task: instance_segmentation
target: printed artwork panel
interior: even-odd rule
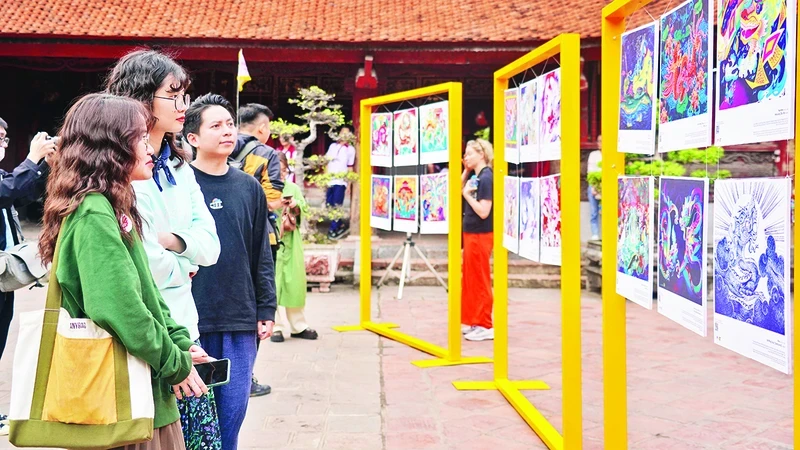
[[[779,0],[755,2],[751,0],[718,0],[717,51],[717,111],[715,141],[716,145],[729,145],[790,139],[794,137],[794,107],[793,103],[796,79],[796,37],[797,5],[795,1]]]
[[[520,178],[520,212],[519,255],[527,259],[538,262],[540,259],[540,226],[541,218],[540,195],[540,178]]]
[[[715,184],[714,231],[714,317],[715,342],[734,351],[787,373],[791,370],[790,336],[791,332],[790,287],[791,232],[790,213],[791,179],[751,179],[721,180]]]
[[[707,271],[706,232],[707,225],[708,179],[661,177],[659,193],[658,269],[659,311],[677,322],[702,335],[706,336],[706,303],[707,299],[706,282]]]
[[[505,248],[514,253],[518,253],[519,249],[519,213],[520,209],[519,194],[519,177],[504,177],[504,203],[503,207],[504,221],[504,229],[503,244]]]
[[[418,198],[419,193],[418,186],[418,176],[394,176],[394,230],[398,231],[416,233],[418,228],[418,213],[419,209]]]
[[[370,223],[371,227],[387,230],[391,230],[391,221],[392,195],[392,180],[391,176],[372,175],[371,180],[371,195],[370,202],[371,206]]]
[[[504,98],[504,125],[505,147],[505,160],[510,163],[519,164],[519,131],[518,126],[519,88],[505,89]]]
[[[391,167],[392,163],[392,113],[373,113],[371,116],[371,151],[370,160],[372,166],[385,167]]]
[[[561,177],[560,174],[541,178],[540,191],[541,205],[540,203],[541,217],[541,224],[540,259],[542,263],[554,265],[561,265],[561,259],[562,236],[561,231]]]
[[[448,115],[449,101],[440,102],[424,105],[419,107],[420,120],[420,164],[427,164],[443,162],[447,162],[449,158],[448,150],[449,122]]]
[[[448,207],[448,173],[437,173],[439,174],[420,175],[420,191],[421,213],[422,219],[420,225],[420,232],[427,234],[447,234],[449,230],[448,225],[449,224],[448,217],[449,212]]]
[[[709,0],[688,0],[661,17],[660,27],[659,71],[660,75],[659,92],[660,105],[659,152],[710,146],[712,134],[710,103],[711,99],[712,47]]]
[[[658,22],[654,22],[623,34],[621,38],[621,75],[618,150],[624,153],[653,154],[655,150],[656,115],[658,103],[656,90]]]
[[[520,153],[520,162],[534,162],[539,160],[539,136],[541,132],[539,124],[540,100],[537,79],[534,79],[520,85],[519,117]]]
[[[408,166],[417,165],[419,160],[418,142],[419,134],[419,117],[417,108],[409,108],[411,109],[400,110],[394,113],[393,121],[394,129],[394,166]]]
[[[652,310],[653,288],[652,268],[653,264],[653,239],[654,179],[650,177],[620,177],[618,183],[619,200],[618,207],[617,272],[617,293],[642,306]]]
[[[541,113],[540,118],[541,130],[540,156],[542,161],[557,160],[561,159],[561,82],[560,69],[556,69],[541,76],[540,79],[541,101]]]

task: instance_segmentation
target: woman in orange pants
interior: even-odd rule
[[[493,158],[493,148],[488,141],[481,139],[468,141],[464,156],[464,170],[462,174],[463,198],[463,263],[462,286],[462,332],[467,340],[474,341],[490,340],[494,338],[492,319],[493,298],[489,260],[493,249],[493,226],[492,222],[493,174],[491,166]]]

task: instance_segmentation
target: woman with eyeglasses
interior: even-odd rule
[[[491,167],[493,159],[493,149],[491,143],[482,139],[467,141],[463,162],[465,167],[462,174],[463,198],[463,263],[462,286],[462,332],[466,340],[475,341],[492,340],[494,336],[492,320],[493,299],[491,277],[490,259],[493,248],[493,172]]]
[[[148,106],[155,120],[150,130],[149,142],[155,151],[152,180],[135,181],[136,205],[142,217],[142,238],[153,278],[176,322],[189,330],[190,338],[195,344],[189,349],[195,364],[211,360],[199,344],[198,314],[191,290],[191,279],[200,266],[209,266],[216,263],[220,252],[220,246],[215,224],[189,163],[190,155],[176,142],[175,135],[181,132],[190,100],[185,92],[190,82],[187,72],[170,57],[152,50],[139,50],[126,55],[114,66],[107,80],[107,91],[113,94],[134,98]],[[188,450],[222,449],[218,417],[212,391],[198,398],[174,385],[173,390],[177,398],[184,438]]]

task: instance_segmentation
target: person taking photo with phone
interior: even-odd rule
[[[183,132],[187,142],[196,149],[196,158],[192,164],[197,181],[200,185],[206,202],[216,222],[222,250],[218,262],[215,266],[200,268],[193,281],[192,291],[199,315],[200,340],[203,348],[214,358],[230,359],[230,383],[215,388],[222,438],[223,450],[237,449],[239,431],[244,420],[250,396],[251,376],[257,352],[257,342],[271,336],[277,301],[274,280],[275,275],[268,234],[266,197],[261,185],[253,176],[228,166],[228,157],[238,141],[232,106],[223,96],[208,93],[194,101],[187,111]]]

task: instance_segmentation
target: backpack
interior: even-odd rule
[[[244,145],[235,157],[231,156],[228,157],[228,165],[242,171],[245,163],[246,157],[253,153],[260,143],[257,139],[252,139]],[[263,164],[257,168],[254,175],[260,184],[262,180],[265,168],[265,164]]]

